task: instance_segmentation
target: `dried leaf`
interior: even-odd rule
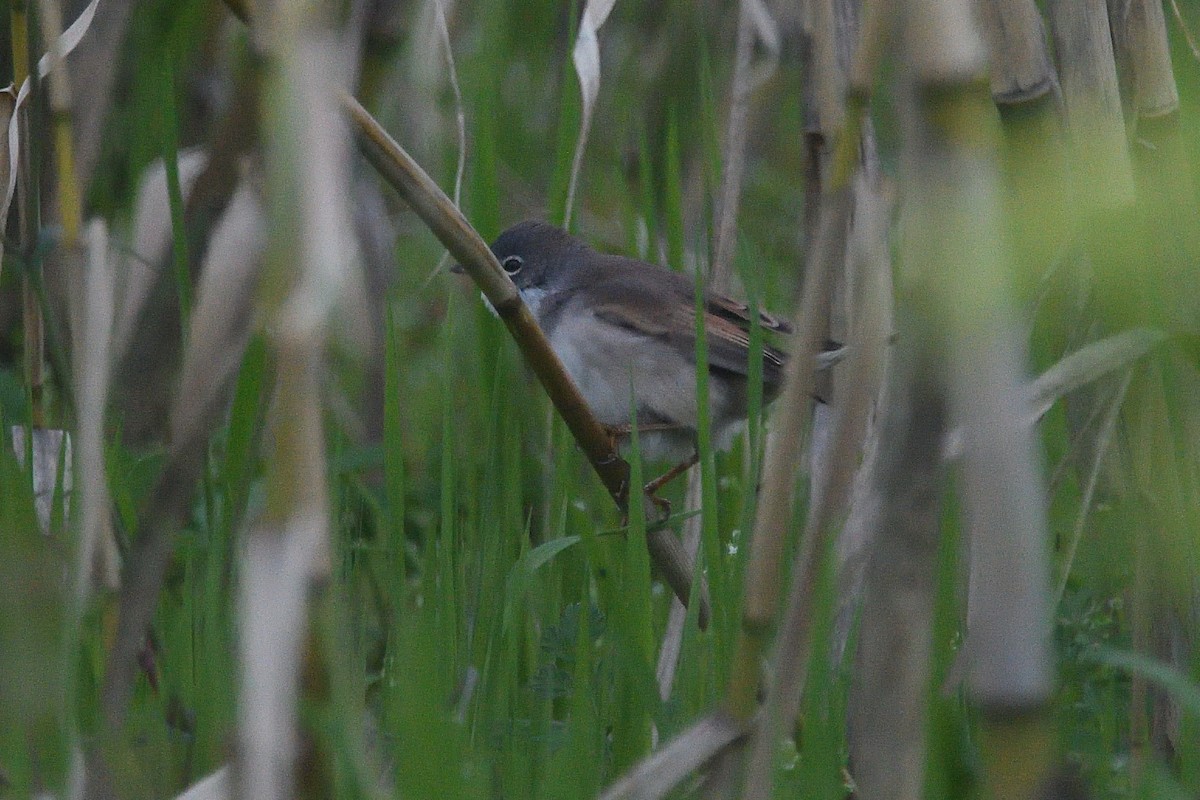
[[[181,371],[178,399],[171,416],[171,439],[174,443],[196,435],[206,435],[215,415],[223,409],[228,387],[241,361],[252,327],[254,300],[267,243],[266,218],[259,199],[247,180],[242,181],[216,226],[205,258]]]
[[[57,429],[32,429],[33,486],[37,516],[43,533],[50,534],[54,499],[57,493],[61,493],[64,516],[69,513],[69,497],[72,486],[72,446],[69,434],[65,431]],[[12,446],[19,465],[24,469],[27,446],[25,437],[26,429],[22,426],[11,426]],[[58,467],[62,464],[61,475]]]
[[[1064,395],[1110,373],[1129,366],[1167,338],[1166,332],[1150,329],[1132,329],[1089,344],[1062,358],[1033,381],[1028,388],[1031,407],[1030,424],[1035,423]]]
[[[117,307],[120,311],[115,323],[113,338],[113,354],[116,359],[122,357],[131,342],[146,302],[159,279],[159,265],[167,262],[163,257],[171,243],[172,234],[165,166],[161,160],[155,160],[143,173],[134,208],[131,252],[122,260],[117,271]],[[178,153],[178,166],[181,192],[185,203],[197,178],[208,164],[208,155],[199,148]]]
[[[54,46],[38,60],[38,76],[44,78],[50,73],[55,61],[66,57],[76,48],[89,29],[96,12],[99,0],[92,0],[76,19],[57,39]]]
[[[176,800],[226,800],[232,796],[228,766],[222,766],[204,778],[196,782],[181,794],[177,796]]]
[[[580,130],[574,154],[564,215],[563,228],[569,228],[576,188],[600,84],[600,58],[598,32],[615,4],[615,0],[589,0],[584,12],[573,52],[573,61],[580,83],[582,101]]]
[[[688,728],[676,738],[641,762],[632,770],[609,787],[601,796],[601,800],[624,800],[628,798],[651,800],[664,797],[683,780],[745,734],[746,729],[731,716],[722,712],[714,712],[702,718]]]

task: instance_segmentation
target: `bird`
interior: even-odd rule
[[[654,493],[699,461],[697,435],[700,419],[696,379],[696,289],[691,277],[648,261],[595,251],[582,240],[551,224],[528,219],[505,230],[490,246],[501,267],[509,275],[566,370],[622,455],[628,454],[633,425],[637,427],[640,452],[645,461],[675,461],[675,466],[645,487],[646,493],[658,502]],[[745,424],[749,408],[750,330],[755,312],[762,330],[782,334],[793,332],[790,323],[717,292],[703,290],[702,301],[706,339],[711,440],[716,449],[728,450]],[[762,344],[762,399],[764,406],[777,398],[782,388],[787,353],[771,344]]]

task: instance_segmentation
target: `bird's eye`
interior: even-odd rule
[[[505,272],[511,276],[517,274],[523,266],[524,260],[519,256],[514,255],[503,258],[501,265]]]

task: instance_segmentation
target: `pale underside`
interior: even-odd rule
[[[610,427],[630,426],[634,410],[640,427],[639,443],[644,459],[681,461],[693,455],[698,422],[694,360],[652,338],[597,319],[592,312],[573,302],[550,332],[550,343],[600,422]],[[720,449],[728,449],[744,423],[745,385],[726,386],[724,381],[709,380],[713,444]],[[543,293],[533,288],[522,293],[536,318]],[[631,439],[627,436],[621,438],[622,451],[628,453]],[[675,426],[669,430],[644,429],[666,425]]]

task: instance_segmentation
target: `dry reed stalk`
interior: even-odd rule
[[[1109,10],[1116,55],[1130,84],[1132,127],[1131,146],[1143,225],[1141,241],[1129,249],[1130,261],[1139,264],[1135,301],[1124,298],[1126,313],[1147,316],[1171,330],[1194,334],[1200,309],[1200,293],[1194,279],[1196,261],[1200,256],[1200,230],[1196,225],[1197,205],[1187,142],[1181,127],[1178,90],[1175,85],[1162,4],[1143,0],[1111,0]],[[1178,414],[1190,405],[1198,386],[1190,371],[1171,370],[1171,381],[1164,380],[1163,368],[1156,364],[1133,381],[1128,422],[1132,490],[1148,521],[1147,534],[1134,539],[1135,585],[1131,602],[1132,636],[1135,648],[1172,661],[1194,657],[1194,643],[1176,627],[1177,607],[1184,607],[1185,630],[1195,627],[1195,568],[1178,547],[1188,536],[1178,525],[1196,491],[1169,453],[1182,445],[1189,461],[1199,456],[1192,442],[1174,443],[1168,431]],[[1148,742],[1158,753],[1170,753],[1179,713],[1175,699],[1147,687],[1143,675],[1133,675],[1130,699],[1141,702],[1131,709],[1132,779],[1135,792],[1144,785]]]
[[[1173,75],[1162,3],[1155,0],[1110,0],[1108,8],[1114,41],[1119,51],[1118,55],[1126,61],[1130,69],[1133,86],[1134,109],[1139,120],[1178,114],[1179,98]]]
[[[1096,211],[1126,207],[1133,201],[1134,188],[1108,20],[1103,0],[1081,0],[1074,2],[1055,0],[1048,7],[1067,119],[1071,134],[1075,178],[1074,204],[1083,204],[1078,210],[1085,218]]]
[[[975,36],[969,7],[955,0],[911,4],[906,38],[921,115],[910,122],[910,248],[906,263],[925,272],[932,291],[930,309],[943,318],[950,410],[963,431],[963,498],[970,538],[971,576],[967,634],[969,699],[981,711],[986,783],[996,797],[1027,797],[1043,774],[1050,755],[1046,744],[1050,731],[1044,711],[1053,687],[1050,647],[1046,503],[1034,433],[1024,424],[1023,349],[1008,303],[1009,262],[1004,260],[997,169],[993,153],[995,132],[979,86],[985,67],[983,48]],[[912,707],[911,720],[923,720],[928,672],[908,686],[914,693],[895,700]],[[917,796],[919,779],[902,794],[887,792],[875,796]],[[922,626],[927,649],[930,617],[907,623]],[[920,726],[911,732],[920,741]],[[924,336],[939,337],[932,328]]]
[[[680,657],[686,621],[686,607],[678,597],[673,597],[668,614],[667,624],[660,642],[656,673],[660,697],[664,702],[670,697]],[[680,538],[683,552],[687,557],[694,573],[702,535],[702,518],[697,515],[685,520]],[[702,503],[702,471],[698,468],[689,472],[685,495],[684,508],[700,508]]]
[[[82,230],[82,195],[75,172],[74,147],[71,124],[72,98],[60,37],[62,32],[62,16],[61,7],[57,0],[42,0],[40,9],[43,37],[47,44],[51,67],[48,75],[50,108],[53,137],[60,219],[63,229],[62,248],[68,252],[79,246]]]
[[[238,733],[232,777],[240,795],[250,797],[324,796],[331,791],[322,756],[311,746],[302,747],[297,712],[305,655],[310,595],[328,581],[331,566],[328,498],[321,386],[324,353],[333,332],[336,314],[359,269],[350,211],[349,135],[337,105],[338,81],[350,74],[325,15],[316,4],[280,3],[254,22],[272,69],[265,71],[263,127],[270,134],[266,155],[270,239],[267,251],[268,278],[263,285],[263,304],[277,366],[264,508],[247,541],[239,588],[239,665]]]
[[[832,287],[842,274],[850,227],[851,177],[861,157],[871,158],[869,125],[865,112],[886,38],[891,4],[878,2],[869,5],[863,33],[845,79],[840,56],[853,25],[831,5],[816,9],[816,59],[828,71],[813,95],[819,118],[839,123],[821,190],[817,229],[810,245],[809,264],[798,314],[798,359],[809,357],[830,326]],[[723,708],[748,723],[757,703],[759,661],[768,643],[779,605],[783,548],[792,513],[792,493],[804,435],[808,427],[814,376],[789,372],[777,419],[779,425],[767,441],[762,494],[755,521],[746,570],[743,621],[731,667],[730,682]],[[778,648],[775,679],[757,725],[745,791],[749,797],[764,794],[771,785],[772,757],[777,736],[793,721],[803,685],[809,646],[811,580],[819,557],[825,552],[824,535],[830,512],[843,501],[837,489],[823,502],[818,499],[792,570],[793,577],[785,625]],[[847,480],[841,456],[853,446],[856,413],[841,414],[829,474],[813,470],[813,484],[823,490]],[[741,752],[731,749],[711,769],[710,797],[732,794],[741,775]],[[844,116],[835,94],[845,85],[850,85]]]
[[[728,119],[722,153],[722,175],[716,206],[715,232],[709,282],[715,291],[726,291],[730,280],[736,237],[736,225],[750,124],[750,99],[753,92],[776,71],[780,46],[778,30],[762,0],[740,0],[736,40],[734,72],[731,84]],[[756,69],[753,63],[755,41],[762,41],[768,53],[767,62]]]
[[[1009,230],[1008,240],[1026,282],[1032,282],[1043,273],[1046,264],[1059,257],[1070,230],[1068,225],[1067,160],[1064,145],[1061,90],[1051,61],[1041,14],[1033,0],[974,0],[988,46],[991,69],[991,92],[1004,128],[1005,216]]]
[[[859,235],[851,238],[851,285],[856,300],[848,344],[850,350],[839,381],[839,398],[834,410],[827,470],[813,472],[813,488],[802,542],[792,570],[792,584],[777,639],[773,678],[752,739],[743,798],[769,798],[774,781],[774,761],[779,738],[786,731],[793,730],[799,712],[811,651],[812,595],[822,557],[828,552],[834,522],[846,505],[867,434],[869,418],[885,356],[890,329],[884,326],[889,316],[879,313],[887,304],[886,295],[890,286],[886,249],[887,207],[877,193],[861,178],[855,182],[855,229]]]
[[[849,211],[849,189],[844,185],[824,199],[820,230],[805,281],[805,286],[797,319],[797,345],[788,363],[784,389],[776,407],[777,433],[768,439],[759,504],[746,567],[743,618],[730,675],[725,707],[737,720],[748,720],[756,712],[759,681],[759,661],[767,647],[780,603],[783,556],[791,524],[795,483],[811,412],[814,377],[810,366],[827,329],[828,282],[843,253],[842,249]]]
[[[1157,204],[1153,217],[1166,220],[1160,230],[1174,240],[1181,240],[1190,262],[1200,255],[1200,237],[1192,233],[1196,201],[1189,163],[1189,149],[1180,121],[1179,95],[1174,77],[1162,4],[1156,0],[1109,0],[1109,15],[1118,63],[1123,63],[1132,83],[1134,147],[1143,199]],[[1165,303],[1188,326],[1194,320],[1200,300],[1190,291],[1184,303],[1172,293],[1153,300]],[[1165,282],[1174,284],[1178,278],[1184,278],[1185,267],[1179,274],[1163,276]],[[1167,267],[1179,269],[1175,263]]]
[[[732,280],[737,214],[740,201],[750,123],[750,96],[777,69],[780,44],[777,26],[761,0],[742,0],[739,5],[734,74],[731,83],[729,115],[722,151],[722,177],[717,199],[712,261],[708,277],[708,285],[712,291],[728,294]],[[676,599],[671,605],[667,626],[661,641],[656,673],[661,697],[665,700],[669,697],[681,648],[687,609]],[[700,544],[702,519],[698,515],[685,521],[682,533],[683,548],[694,566]],[[685,503],[686,508],[699,508],[702,501],[702,470],[696,468],[689,473]],[[762,41],[769,53],[767,63],[754,68],[753,53],[756,41]]]
[[[115,281],[109,250],[107,227],[102,220],[93,220],[88,227],[88,256],[81,275],[76,276],[75,323],[72,327],[78,337],[73,349],[76,356],[77,440],[79,489],[76,499],[79,522],[79,537],[74,590],[75,602],[79,609],[95,589],[116,590],[119,585],[120,558],[111,527],[104,447],[105,420],[111,364],[111,337],[113,324]]]
[[[594,417],[582,396],[571,380],[510,279],[500,267],[490,249],[431,178],[355,99],[346,94],[340,98],[364,154],[384,178],[399,192],[480,288],[501,318],[618,508],[624,511],[628,506],[629,466],[612,448],[612,440]],[[692,568],[679,541],[670,530],[653,528],[647,532],[647,544],[656,567],[661,570],[678,598],[686,604],[692,581]],[[707,598],[701,593],[699,618],[706,621],[708,614]]]
[[[891,501],[879,512],[880,529],[869,569],[851,726],[857,790],[860,797],[918,798],[923,789],[925,707],[928,687],[944,411],[943,360],[949,360],[949,397],[955,414],[965,425],[966,498],[972,529],[973,575],[983,576],[982,585],[972,587],[981,601],[969,634],[976,645],[971,696],[984,712],[985,734],[1017,731],[1003,721],[1015,711],[1036,714],[1050,691],[1044,523],[1032,434],[1020,423],[1019,358],[1011,323],[1005,318],[996,167],[992,160],[992,132],[982,85],[984,55],[965,2],[909,3],[903,30],[919,108],[908,120],[903,261],[897,307],[899,345],[881,427],[881,446],[895,435],[899,446],[887,447],[881,469],[891,476]],[[1001,797],[1016,796],[1011,773],[1000,774],[989,759],[991,788]],[[1023,752],[1019,763],[1037,774],[1040,754]],[[1037,737],[1020,730],[1022,747]]]
[[[804,37],[802,103],[804,118],[805,159],[803,240],[805,248],[811,248],[817,237],[820,217],[821,199],[828,189],[830,158],[846,114],[845,102],[850,64],[858,37],[858,4],[852,0],[822,0],[820,2],[805,4],[800,14]],[[842,323],[836,305],[831,318],[831,325],[836,328]]]
[[[936,552],[942,478],[941,442],[946,426],[945,398],[939,368],[940,355],[929,331],[936,323],[921,306],[924,287],[918,277],[902,272],[899,277],[896,314],[898,341],[889,359],[888,380],[879,406],[878,435],[850,521],[866,531],[871,543],[866,559],[860,629],[854,662],[848,732],[856,794],[864,798],[921,798],[924,754],[924,698],[927,691]]]
[[[693,770],[707,766],[717,776],[707,791],[718,795],[732,790],[740,774],[734,762],[741,760],[740,741],[756,716],[760,661],[769,641],[779,604],[783,552],[791,519],[793,491],[811,408],[814,372],[799,365],[813,363],[825,329],[829,275],[842,256],[849,211],[849,166],[857,137],[853,131],[839,148],[838,192],[824,200],[822,224],[815,257],[806,276],[796,334],[799,344],[790,358],[783,393],[777,404],[778,433],[768,441],[761,495],[748,557],[743,620],[731,668],[730,682],[722,708],[703,718],[606,790],[603,798],[661,798]],[[806,565],[812,557],[798,559]]]
[[[894,329],[892,308],[891,261],[888,245],[888,231],[892,214],[891,202],[878,185],[883,176],[870,169],[866,169],[855,185],[854,227],[851,233],[851,258],[848,262],[852,303],[851,323],[860,331],[858,347],[867,348],[871,361],[860,379],[864,391],[879,408],[882,401],[880,394],[887,371],[889,333]],[[880,450],[880,428],[877,418],[870,427],[862,449],[862,458],[850,495],[846,520],[837,539],[837,605],[831,657],[835,663],[841,663],[862,594],[863,578],[874,533],[880,526],[870,518],[881,506],[877,488]]]
[[[1041,14],[1033,0],[979,0],[976,5],[987,42],[991,69],[991,89],[993,98],[1004,114],[1006,107],[1026,111],[1039,105],[1050,104],[1052,113],[1057,81],[1050,61]]]
[[[927,174],[933,157],[914,140],[911,110],[903,178],[912,182],[902,213],[901,269],[898,275],[896,317],[898,343],[890,361],[888,385],[880,405],[879,438],[865,482],[871,489],[851,513],[868,530],[872,544],[866,567],[864,598],[850,703],[849,735],[856,791],[862,798],[917,798],[923,788],[925,696],[927,692],[940,493],[942,480],[941,442],[946,426],[945,393],[941,371],[940,321],[931,301],[938,227],[937,178],[946,174]],[[904,27],[909,58],[921,63],[913,36],[923,32],[933,40],[922,44],[949,63],[940,66],[952,73],[954,52],[944,53],[940,43],[960,42],[962,20],[940,16],[965,10],[937,2],[927,8],[923,19],[911,3],[905,9]],[[972,42],[973,30],[966,25],[966,42]]]
[[[465,106],[458,78],[443,0],[433,0],[436,10],[438,32],[445,54],[448,81],[451,87],[455,104],[456,132],[458,149],[454,183],[453,200],[457,206],[460,202],[460,197],[466,162],[466,139]]]
[[[32,183],[37,177],[32,168],[30,125],[27,111],[19,107],[15,111],[17,118],[17,152],[15,160],[16,178],[15,188],[18,213],[17,248],[28,270],[33,270],[37,233],[40,226],[37,194]],[[42,400],[44,388],[43,366],[44,356],[44,330],[40,306],[36,296],[35,285],[38,277],[27,273],[22,281],[25,379],[31,393],[31,428],[41,428],[46,424]],[[29,79],[30,50],[29,41],[29,21],[26,2],[13,3],[10,10],[11,22],[14,84],[21,88]],[[9,146],[13,143],[10,135]]]
[[[362,76],[356,93],[384,119],[393,119],[403,114],[403,127],[414,143],[414,157],[431,161],[441,157],[440,144],[445,136],[446,121],[440,111],[440,96],[448,86],[454,103],[454,132],[457,142],[457,159],[454,174],[452,198],[458,206],[466,164],[467,138],[465,105],[454,55],[448,19],[455,9],[455,0],[426,0],[412,23],[412,30],[403,32],[411,42],[402,70],[397,70],[393,59],[385,59],[386,51],[377,40],[382,33],[373,26],[391,14],[397,18],[390,23],[384,22],[384,27],[399,26],[405,9],[379,6],[363,15],[364,36],[367,40],[363,55]],[[383,73],[401,73],[407,84],[401,91],[380,92],[382,88],[395,89],[382,80]],[[444,253],[436,271],[440,271],[448,259]]]
[[[734,662],[726,705],[735,716],[746,720],[754,713],[759,658],[763,652],[779,606],[782,552],[791,517],[795,466],[801,461],[802,442],[811,410],[812,373],[794,366],[812,358],[828,325],[828,287],[844,258],[851,202],[850,179],[858,160],[859,144],[868,99],[884,42],[890,5],[882,0],[870,4],[862,38],[850,76],[851,89],[844,128],[839,132],[831,161],[830,177],[821,204],[821,220],[811,252],[803,296],[797,315],[797,346],[779,405],[777,434],[768,441],[762,489],[746,570],[743,625]]]
[[[739,720],[721,711],[716,711],[703,717],[670,742],[646,758],[628,773],[616,781],[600,795],[600,800],[658,800],[664,797],[682,781],[729,748],[736,747],[746,731],[747,721]]]

